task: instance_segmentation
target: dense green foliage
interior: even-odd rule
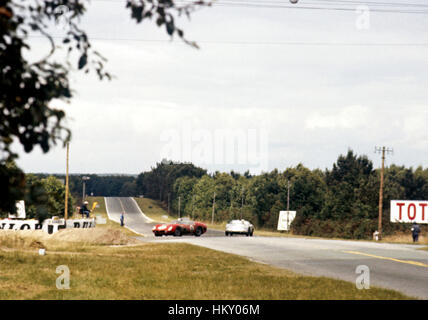
[[[24,192],[21,196],[21,200],[25,201],[26,218],[34,218],[42,221],[47,218],[54,216],[58,216],[63,217],[65,209],[65,187],[62,181],[53,176],[48,176],[43,178],[31,174],[25,175],[25,181]],[[67,202],[69,203],[68,210],[69,217],[73,212],[73,200],[70,194]],[[5,217],[9,214],[5,211],[0,214],[0,216]]]
[[[295,234],[349,238],[370,238],[378,225],[379,186],[380,172],[373,168],[373,163],[365,156],[357,156],[351,150],[345,155],[340,155],[331,168],[324,171],[318,169],[310,170],[301,164],[288,168],[282,172],[276,170],[258,175],[216,172],[212,174],[190,163],[178,163],[164,160],[147,172],[143,172],[136,177],[128,175],[87,175],[90,179],[86,181],[86,194],[97,196],[143,196],[161,201],[166,208],[169,202],[171,214],[187,216],[206,221],[212,220],[214,193],[215,197],[214,220],[218,222],[241,217],[251,221],[259,228],[276,229],[280,211],[287,209],[287,184],[290,183],[290,210],[297,210],[297,215],[291,227]],[[387,234],[399,230],[408,230],[406,225],[389,223],[389,210],[390,200],[428,200],[428,169],[415,169],[392,165],[385,169],[385,176],[383,212],[383,233]],[[44,200],[49,206],[49,212],[63,211],[63,186],[58,180],[46,175],[27,175],[27,195],[32,185],[32,197],[37,199],[37,185],[44,183],[44,189],[59,200],[55,202]],[[83,175],[71,175],[69,183],[72,196],[80,205],[82,194]],[[62,181],[66,178],[62,175],[55,175]],[[42,200],[45,192],[38,195]]]
[[[176,199],[176,194],[174,188],[174,184],[179,177],[194,177],[199,178],[206,174],[206,170],[197,167],[190,163],[176,163],[165,160],[157,164],[157,166],[150,171],[141,173],[138,177],[136,183],[137,183],[138,191],[146,196],[154,199],[158,199],[162,201],[168,201],[168,196],[171,199]]]
[[[83,181],[82,177],[89,177],[89,179],[85,181],[85,195],[102,196],[138,196],[137,184],[136,177],[129,175],[104,175],[90,174],[86,175],[80,174],[69,175],[69,190],[74,199],[80,203],[83,195]],[[59,179],[65,182],[65,175],[54,174],[54,176]],[[36,174],[37,177],[42,178],[48,177],[50,175],[44,174]]]
[[[171,211],[177,214],[180,202],[180,216],[188,215],[196,219],[211,220],[214,196],[215,192],[215,208],[214,221],[221,221],[242,217],[251,221],[259,227],[270,229],[276,229],[280,210],[287,210],[287,181],[290,181],[290,209],[298,212],[292,227],[294,233],[306,235],[354,238],[370,238],[377,227],[378,220],[380,172],[373,168],[373,163],[365,156],[357,156],[350,149],[346,155],[340,155],[332,168],[324,171],[308,169],[301,164],[281,172],[277,170],[252,176],[247,173],[243,175],[233,172],[208,174],[203,170],[192,165],[169,162],[158,163],[151,171],[140,174],[137,180],[138,192],[148,197],[161,200],[167,207],[169,193]],[[407,226],[389,223],[389,208],[390,200],[419,200],[428,199],[428,169],[416,168],[406,168],[402,166],[392,165],[385,169],[385,178],[383,210],[383,230],[385,235],[399,229],[407,230]]]

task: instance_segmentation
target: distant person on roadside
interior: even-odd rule
[[[124,214],[122,211],[120,218],[120,224],[123,228],[124,224]]]
[[[421,232],[419,225],[415,222],[413,222],[412,228],[411,228],[413,240],[414,244],[416,242],[418,242],[419,233]]]
[[[90,211],[87,206],[88,206],[88,201],[84,201],[84,202],[81,207],[80,210],[80,212],[82,216],[83,219],[84,217],[85,215],[88,219],[89,217]]]

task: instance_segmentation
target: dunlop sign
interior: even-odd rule
[[[390,219],[391,222],[395,222],[412,223],[414,222],[422,224],[423,223],[428,223],[428,201],[420,201],[398,200],[391,200]]]

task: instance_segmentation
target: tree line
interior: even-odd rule
[[[373,162],[364,155],[357,156],[351,149],[345,155],[340,155],[331,169],[322,170],[318,169],[311,170],[300,164],[282,171],[277,170],[252,176],[248,172],[241,174],[236,172],[207,174],[205,170],[190,163],[175,163],[171,161],[163,161],[150,171],[141,173],[137,179],[137,190],[148,197],[159,200],[175,214],[210,221],[213,217],[214,204],[214,221],[223,221],[242,217],[253,222],[258,228],[276,229],[280,210],[287,210],[287,187],[290,183],[290,209],[298,212],[291,226],[292,230],[295,234],[352,238],[370,238],[377,227],[379,208],[380,169],[373,168]],[[389,212],[390,200],[419,200],[428,199],[428,170],[421,167],[415,169],[402,166],[392,165],[384,169],[383,217],[383,233],[387,234],[399,230],[407,230],[407,225],[389,223]]]
[[[330,170],[310,169],[301,164],[288,168],[283,171],[275,170],[257,175],[251,175],[248,171],[243,174],[232,171],[228,173],[216,172],[212,173],[191,163],[183,163],[164,160],[158,163],[148,171],[142,172],[138,176],[124,175],[102,175],[90,174],[85,187],[87,195],[102,196],[143,196],[160,201],[165,208],[169,208],[172,215],[188,216],[194,219],[209,221],[213,218],[216,222],[239,218],[248,219],[259,228],[276,229],[280,211],[287,208],[288,184],[290,210],[297,211],[296,217],[291,226],[293,233],[305,235],[353,238],[369,238],[377,228],[379,202],[380,170],[373,167],[373,162],[364,155],[356,155],[351,149],[345,155],[340,155]],[[428,169],[392,165],[384,169],[383,217],[383,233],[387,234],[399,230],[404,230],[409,226],[389,223],[389,212],[390,200],[428,200]],[[26,174],[25,179],[25,199],[28,216],[40,218],[50,215],[64,215],[65,175]],[[70,214],[76,205],[80,205],[82,199],[83,175],[70,175],[69,180],[70,195],[69,206]]]

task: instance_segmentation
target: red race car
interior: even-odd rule
[[[207,227],[204,223],[187,220],[183,219],[178,220],[171,223],[158,224],[154,226],[152,230],[155,236],[169,235],[180,236],[184,234],[192,234],[196,236],[200,236],[207,231]]]

